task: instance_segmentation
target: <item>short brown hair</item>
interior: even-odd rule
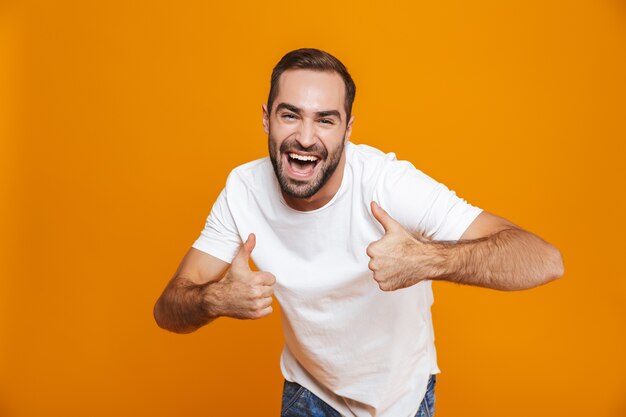
[[[270,90],[267,104],[268,108],[268,113],[271,113],[273,102],[278,93],[278,82],[283,72],[290,69],[306,69],[320,71],[337,72],[342,78],[345,85],[345,109],[347,116],[346,123],[349,121],[356,91],[356,87],[352,79],[345,66],[336,58],[332,55],[322,50],[311,48],[302,48],[287,53],[281,59],[274,68],[272,72]]]

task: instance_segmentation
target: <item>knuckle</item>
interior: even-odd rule
[[[272,312],[272,310],[271,306],[269,307],[258,310],[257,309],[254,313],[254,317],[255,319],[259,319],[268,315]]]
[[[368,268],[373,271],[375,271],[376,270],[376,266],[374,260],[370,260],[370,262],[368,264]]]
[[[268,272],[263,272],[258,275],[257,283],[265,285],[269,283],[271,283],[275,282],[275,278],[274,275]]]
[[[366,250],[366,253],[370,256],[375,256],[378,252],[378,241],[376,241],[369,244]]]

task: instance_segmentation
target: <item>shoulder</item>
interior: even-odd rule
[[[360,178],[363,184],[374,185],[380,177],[382,173],[386,170],[389,163],[397,160],[395,152],[385,152],[372,146],[365,144],[356,144],[349,141],[346,145],[346,153],[347,163],[356,177]]]
[[[381,163],[385,161],[396,160],[396,155],[392,152],[385,152],[372,146],[365,144],[358,144],[348,141],[346,145],[346,150],[348,158],[353,162],[372,163]]]
[[[428,210],[429,201],[441,186],[440,183],[414,166],[412,162],[397,158],[395,152],[384,152],[369,145],[354,145],[352,149],[353,167],[359,166],[363,169],[352,169],[362,173],[363,203],[368,205],[373,200],[377,202],[395,219],[409,230],[415,230],[420,220]]]
[[[385,152],[372,146],[364,144],[356,144],[350,143],[347,149],[348,160],[352,166],[361,168],[364,177],[370,181],[374,181],[380,186],[389,186],[393,183],[407,176],[412,177],[413,181],[418,180],[432,186],[435,181],[430,177],[414,166],[410,161],[398,159],[395,152]]]
[[[226,189],[242,188],[251,189],[256,189],[260,187],[267,187],[268,181],[268,176],[273,175],[273,170],[269,156],[244,163],[231,170],[226,181]]]

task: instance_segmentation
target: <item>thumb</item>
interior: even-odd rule
[[[249,263],[248,263],[250,255],[255,246],[256,242],[256,238],[254,233],[250,233],[247,240],[241,247],[231,263],[231,265],[237,268],[244,268],[250,271]]]
[[[394,219],[381,207],[374,201],[371,201],[371,207],[372,213],[374,216],[383,227],[386,233],[396,230],[399,228],[403,228],[401,224]]]

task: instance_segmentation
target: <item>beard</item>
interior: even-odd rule
[[[342,140],[340,146],[333,152],[329,154],[325,147],[319,144],[306,148],[302,147],[296,140],[289,140],[283,141],[278,150],[270,129],[268,137],[268,145],[270,157],[274,171],[283,192],[289,196],[294,198],[305,199],[314,195],[324,186],[335,171],[340,161],[346,141]],[[285,173],[286,168],[284,155],[291,151],[296,151],[312,153],[320,156],[319,167],[315,176],[308,180],[298,180],[288,177]]]

